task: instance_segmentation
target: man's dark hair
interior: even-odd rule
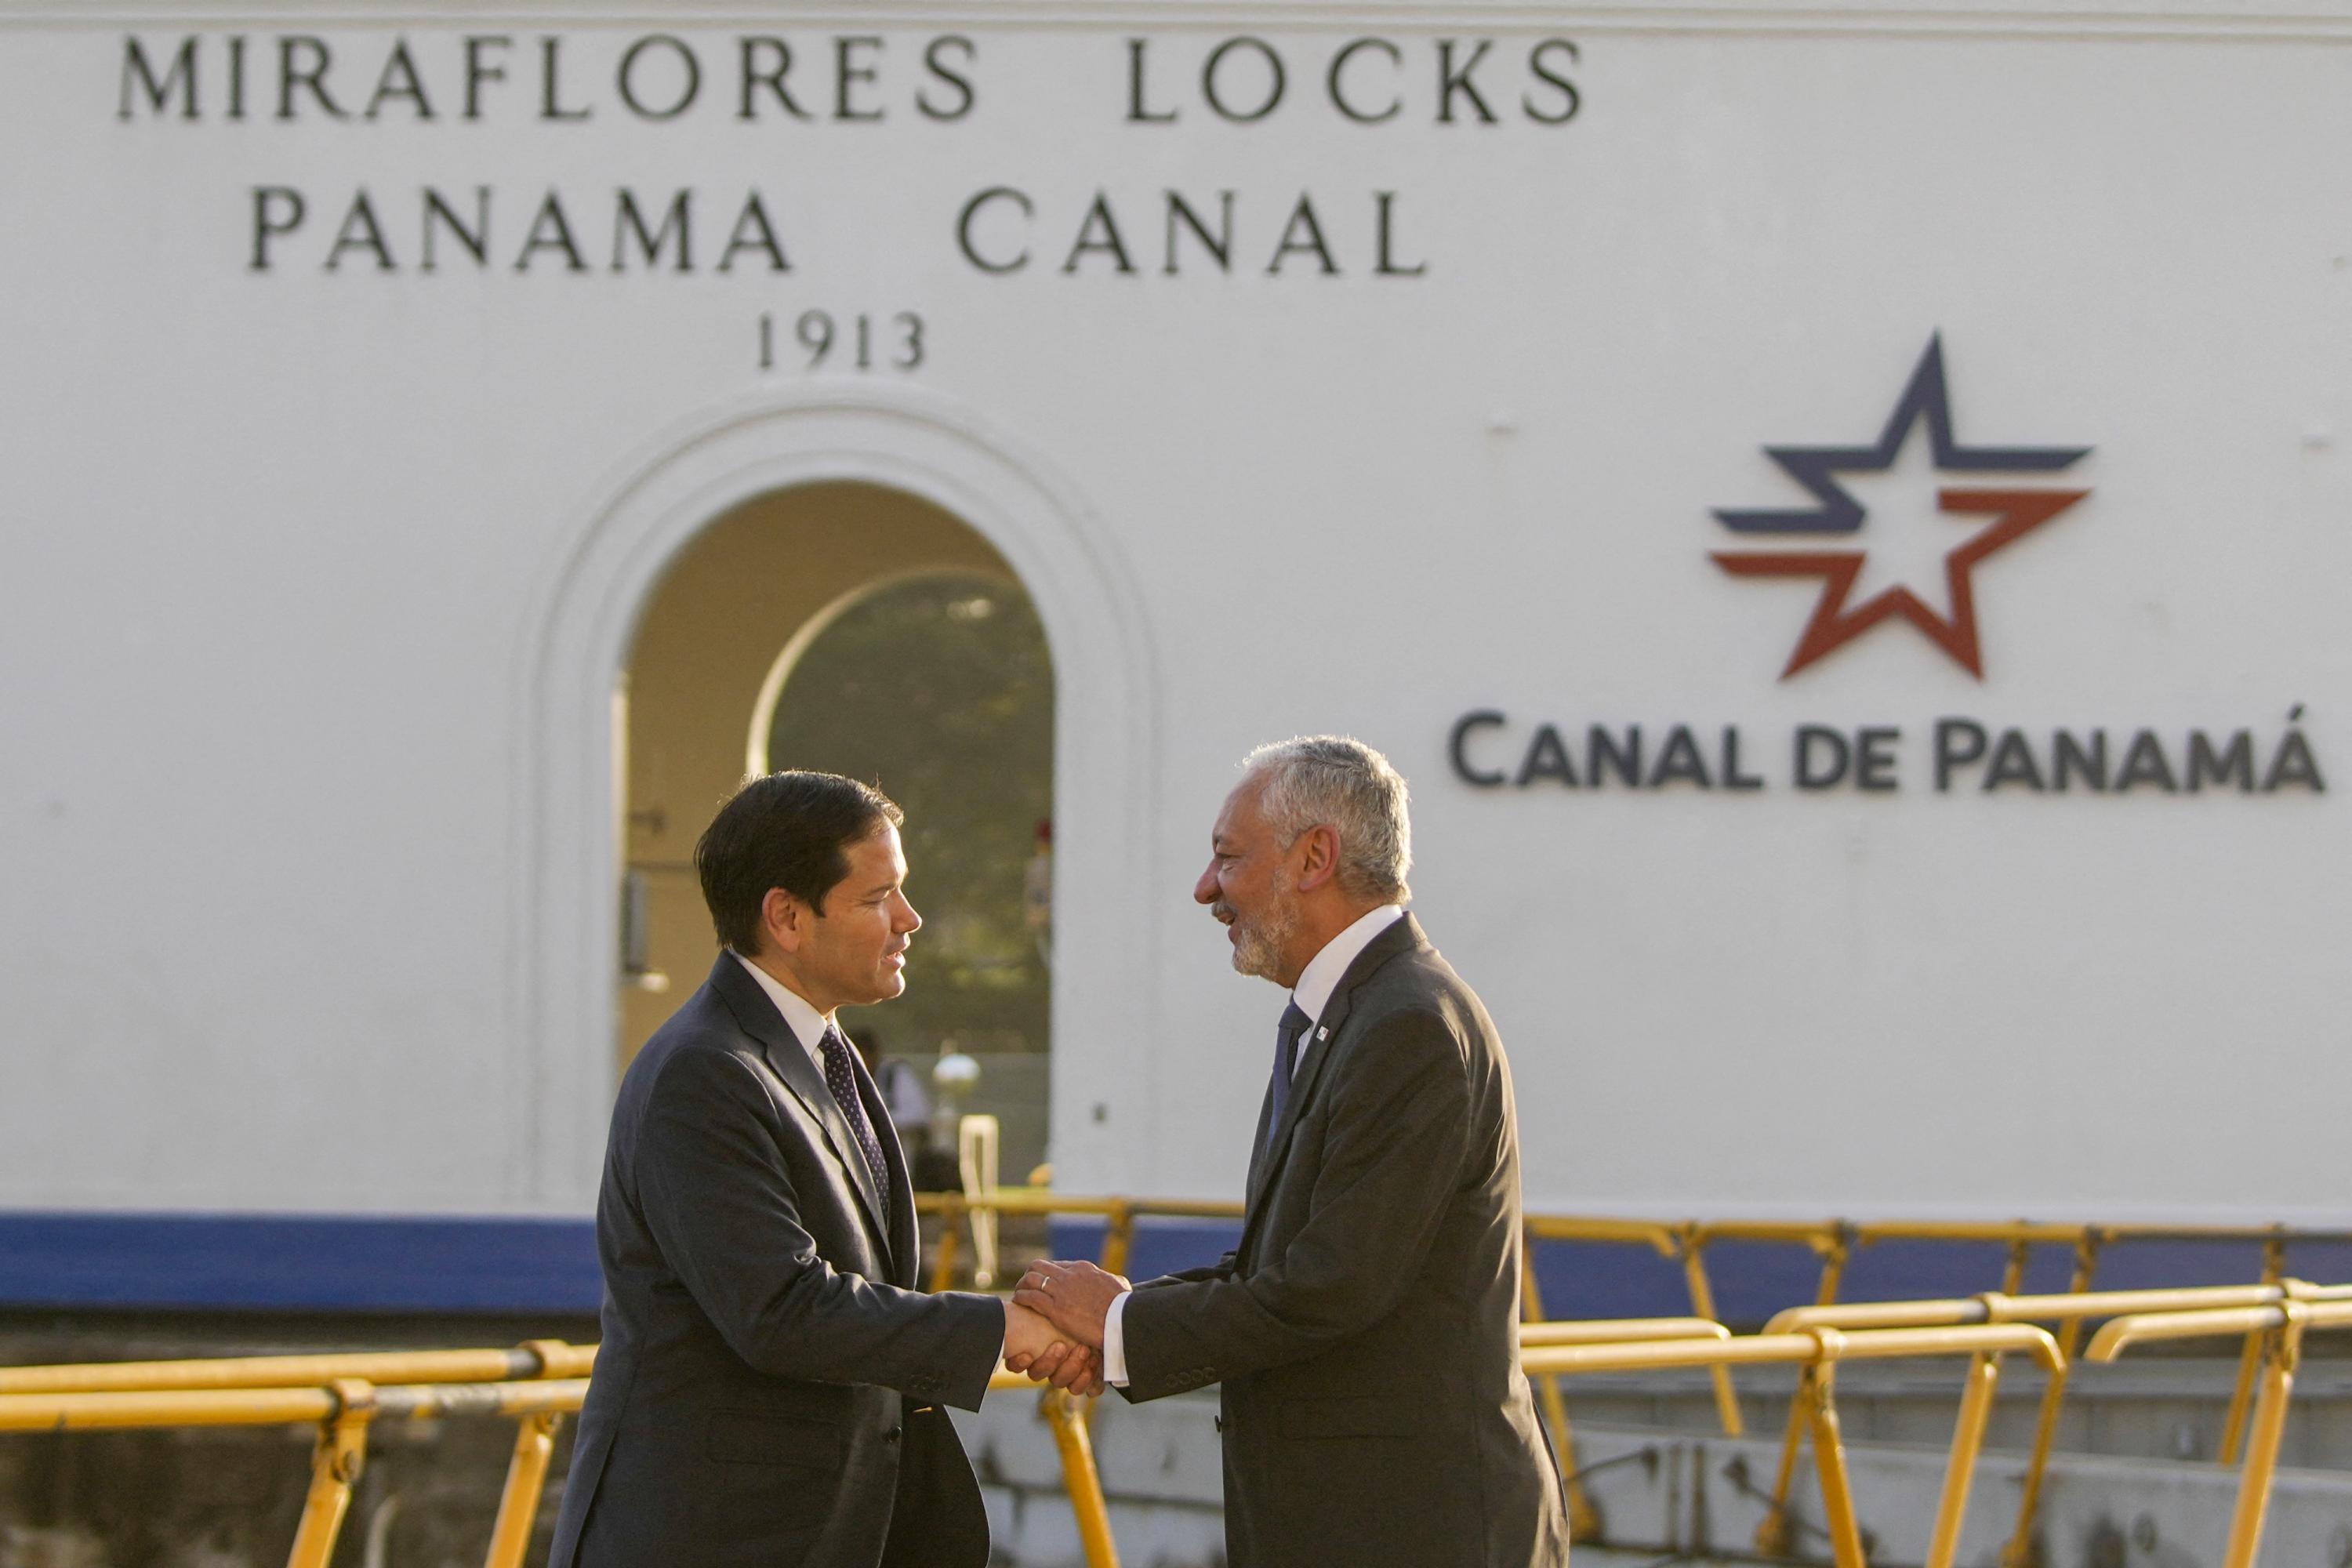
[[[888,826],[902,824],[903,811],[876,787],[840,775],[796,769],[750,779],[722,805],[696,845],[695,858],[704,896],[720,943],[748,957],[758,950],[765,897],[771,889],[782,889],[822,915],[824,897],[849,873],[847,848]]]

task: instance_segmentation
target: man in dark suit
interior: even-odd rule
[[[1015,1296],[1104,1354],[1104,1374],[1133,1400],[1221,1384],[1228,1560],[1234,1568],[1393,1564],[1400,1568],[1558,1568],[1569,1540],[1560,1476],[1518,1363],[1520,1190],[1515,1115],[1507,1067],[1492,1020],[1403,910],[1411,850],[1404,782],[1378,752],[1350,739],[1315,736],[1255,752],[1214,826],[1212,858],[1193,893],[1228,928],[1236,969],[1292,989],[1251,1157],[1242,1241],[1218,1264],[1135,1287],[1087,1263],[1036,1263]]]
[[[751,781],[722,807],[697,847],[697,865],[723,951],[706,982],[642,1049],[624,1079],[611,1126],[596,1226],[604,1285],[602,1346],[579,1426],[551,1555],[551,1568],[984,1568],[990,1538],[976,1480],[941,1404],[977,1408],[999,1357],[1066,1386],[1094,1382],[1091,1357],[1060,1355],[1043,1319],[988,1295],[918,1293],[919,1243],[907,1169],[879,1095],[833,1018],[836,1007],[897,996],[918,916],[905,896],[898,807],[870,787],[832,774],[786,772]]]

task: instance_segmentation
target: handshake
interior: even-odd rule
[[[1118,1296],[1130,1288],[1127,1279],[1088,1262],[1033,1262],[1018,1282],[1013,1298],[1005,1303],[1004,1363],[1008,1369],[1066,1392],[1091,1397],[1103,1393],[1102,1351],[1108,1310]]]

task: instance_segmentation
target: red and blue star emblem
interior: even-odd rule
[[[1724,571],[1738,577],[1820,577],[1821,595],[1780,679],[1786,679],[1881,623],[1896,617],[1908,621],[1971,675],[1983,679],[1972,574],[1979,563],[2061,515],[2091,492],[2081,489],[1945,487],[1939,482],[1945,474],[2016,475],[2061,473],[2085,458],[2092,448],[1961,447],[1955,437],[1940,339],[1933,336],[1874,446],[1853,447],[1765,447],[1766,454],[1818,502],[1814,507],[1783,510],[1716,510],[1721,524],[1742,536],[1791,540],[1847,539],[1862,547],[1720,551],[1711,556]],[[1867,510],[1834,476],[1891,471],[1915,427],[1924,424],[1938,483],[1935,499],[1941,513],[1989,520],[1943,558],[1948,610],[1940,614],[1906,585],[1890,586],[1855,605],[1848,602],[1868,560]]]

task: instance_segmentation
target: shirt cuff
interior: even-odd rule
[[[1129,1382],[1123,1328],[1123,1311],[1131,1291],[1121,1291],[1108,1308],[1105,1320],[1102,1372],[1107,1385],[1125,1388]]]

